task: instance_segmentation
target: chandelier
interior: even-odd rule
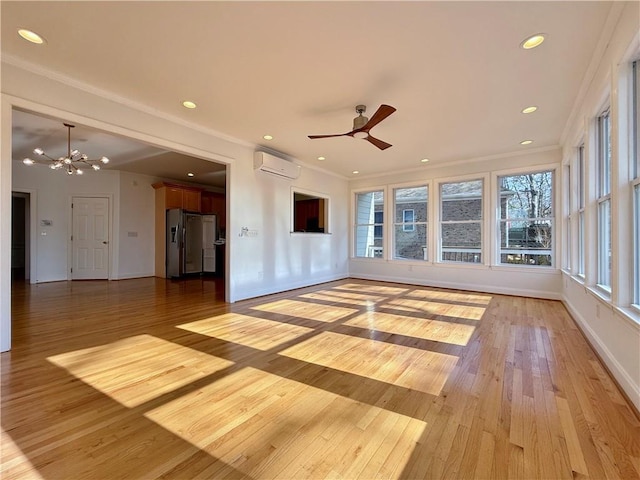
[[[35,148],[32,152],[41,157],[45,158],[48,160],[40,159],[34,160],[30,158],[24,158],[23,163],[30,166],[36,163],[48,164],[51,169],[56,170],[65,170],[68,175],[83,175],[82,168],[87,167],[91,168],[96,171],[100,170],[100,164],[106,164],[110,161],[105,155],[99,159],[89,159],[87,155],[80,153],[78,149],[71,150],[71,141],[70,139],[71,129],[76,126],[66,123],[62,124],[68,129],[67,141],[67,155],[56,159],[46,154],[42,148]]]

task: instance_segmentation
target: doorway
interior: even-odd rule
[[[12,192],[12,198],[11,263],[11,278],[12,282],[29,282],[30,278],[30,193]]]

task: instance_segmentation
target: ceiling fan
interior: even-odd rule
[[[359,116],[354,118],[352,131],[341,134],[319,135],[309,135],[309,139],[327,138],[331,137],[348,136],[364,139],[368,141],[380,149],[384,150],[392,146],[392,145],[369,135],[369,130],[396,111],[396,108],[388,105],[382,104],[370,119],[362,115],[366,110],[366,105],[357,105],[355,109]]]

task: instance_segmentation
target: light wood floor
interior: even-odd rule
[[[640,423],[560,302],[353,280],[347,280],[229,305],[222,303],[221,291],[213,280],[166,281],[158,278],[111,282],[66,282],[13,288],[13,351],[2,354],[2,463],[0,477],[60,479],[329,478],[575,479],[640,478]]]

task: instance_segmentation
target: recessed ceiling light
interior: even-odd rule
[[[353,172],[352,170],[352,174],[359,174],[359,171],[358,170],[354,170]]]
[[[19,29],[18,34],[24,39],[32,43],[37,44],[43,44],[45,39],[38,34],[30,30],[26,29]]]
[[[522,111],[523,114],[527,114],[535,112],[537,109],[537,107],[535,106],[531,106],[524,108]]]
[[[422,163],[426,163],[430,161],[429,160],[428,158],[424,158],[420,160]]]
[[[191,109],[195,109],[197,105],[194,102],[186,100],[187,101],[183,101],[182,104],[185,108]]]
[[[543,43],[545,39],[545,35],[541,33],[538,33],[524,40],[521,44],[521,48],[526,49],[532,49],[538,46]]]
[[[273,136],[271,135],[267,135],[269,134],[265,135],[264,134],[263,139],[268,140],[272,140],[273,138]]]
[[[324,161],[326,158],[324,156],[320,156],[316,158],[320,161]]]
[[[524,140],[519,143],[522,145],[528,145],[534,142],[531,140]]]
[[[194,173],[190,172],[189,173],[188,171],[187,176],[192,177],[194,176]]]

